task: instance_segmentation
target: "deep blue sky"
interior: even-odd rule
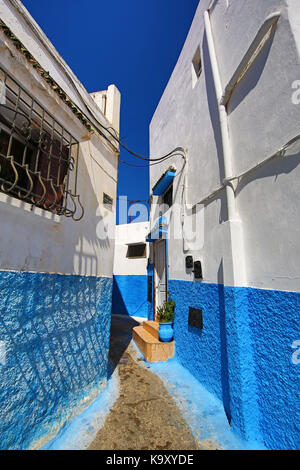
[[[149,156],[149,124],[181,51],[199,1],[194,0],[52,0],[47,2],[39,0],[23,0],[24,5],[89,92],[104,90],[113,83],[118,87],[122,95],[120,134],[127,145],[137,153]],[[147,200],[149,194],[148,169],[131,167],[120,163],[118,196],[127,195],[128,200]],[[122,151],[121,158],[138,163],[143,163],[131,157]]]

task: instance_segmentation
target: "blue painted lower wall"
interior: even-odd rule
[[[300,293],[249,289],[248,296],[251,329],[253,333],[254,349],[254,356],[259,396],[259,404],[261,411],[261,431],[266,441],[267,446],[272,449],[300,449],[300,364],[293,364],[292,355],[294,351],[291,346],[295,340],[300,340]]]
[[[113,314],[117,314],[142,317],[147,318],[148,314],[147,291],[147,275],[116,275],[113,279],[113,289],[112,312]]]
[[[269,449],[300,449],[300,365],[293,364],[292,359],[293,350],[291,346],[294,341],[300,339],[300,293],[296,293],[246,288],[234,288],[221,285],[170,280],[168,286],[172,297],[176,304],[176,312],[174,326],[177,358],[207,389],[222,400],[229,421],[235,430],[243,437],[261,442]],[[189,307],[203,309],[203,319],[204,327],[202,331],[188,325]]]
[[[0,272],[0,338],[2,349],[5,343],[6,357],[2,354],[0,364],[0,449],[27,449],[58,430],[77,408],[94,396],[105,383],[107,378],[112,289],[112,279],[91,277],[5,272]]]
[[[154,307],[153,303],[154,295],[154,265],[152,264],[148,264],[147,269],[147,274],[148,280],[151,280],[151,286],[149,286],[150,293],[149,291],[150,299],[147,295],[147,319],[153,322],[154,318]],[[147,287],[147,293],[148,295],[148,285]]]

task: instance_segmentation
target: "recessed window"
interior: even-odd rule
[[[128,246],[127,257],[128,258],[145,258],[146,256],[146,244],[144,243],[140,243],[138,244],[132,244]]]
[[[202,70],[202,66],[201,55],[200,46],[198,46],[193,58],[192,63],[192,84],[193,88],[194,88],[201,74]]]
[[[103,204],[105,207],[106,208],[111,210],[113,206],[113,199],[105,193],[103,193]]]
[[[173,184],[170,185],[170,186],[164,194],[163,193],[162,199],[162,203],[165,209],[164,213],[165,212],[172,206],[173,202]]]

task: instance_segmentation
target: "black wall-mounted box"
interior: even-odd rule
[[[202,330],[203,330],[203,313],[202,309],[197,309],[190,307],[189,308],[189,314],[188,325],[199,329]]]
[[[192,269],[193,267],[193,257],[191,256],[187,256],[185,260],[186,262],[186,269]]]
[[[202,266],[202,265],[200,261],[196,261],[194,264],[194,275],[195,279],[203,279]]]

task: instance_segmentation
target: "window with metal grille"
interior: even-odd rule
[[[128,258],[145,258],[146,256],[146,244],[142,243],[138,244],[132,244],[128,246],[127,257]]]
[[[63,215],[78,220],[82,218],[83,210],[77,190],[77,176],[79,143],[54,117],[11,76],[4,69],[0,68],[0,82],[1,86],[0,99],[0,191],[58,215]]]

